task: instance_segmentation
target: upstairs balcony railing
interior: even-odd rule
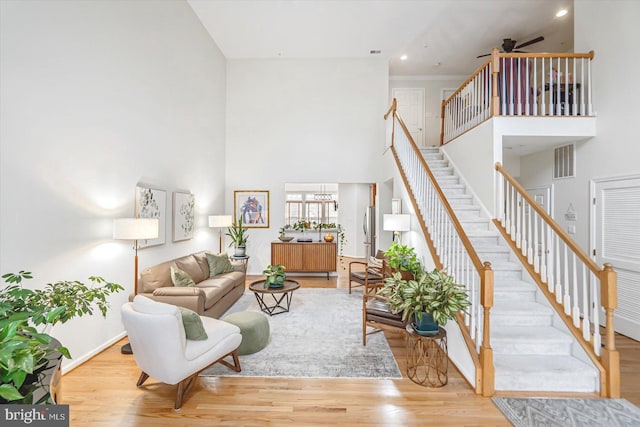
[[[490,118],[495,116],[540,117],[587,117],[594,116],[591,87],[591,62],[595,52],[558,54],[554,53],[501,53],[495,48],[489,60],[481,66],[447,99],[442,102],[441,146]]]

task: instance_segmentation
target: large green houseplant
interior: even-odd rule
[[[89,286],[77,281],[63,281],[45,285],[43,289],[29,289],[22,286],[21,282],[25,279],[32,279],[32,273],[25,271],[16,274],[10,273],[2,276],[7,285],[0,292],[0,403],[26,404],[43,403],[50,403],[50,396],[44,392],[41,398],[34,398],[34,394],[42,385],[42,374],[53,354],[59,354],[70,359],[69,349],[58,345],[47,332],[49,328],[58,323],[64,323],[73,318],[93,313],[95,305],[105,317],[109,305],[106,296],[125,289],[118,284],[108,282],[100,277],[89,277],[93,285]]]
[[[234,256],[238,257],[242,257],[246,255],[246,245],[248,238],[247,228],[243,226],[242,216],[239,216],[237,221],[232,223],[232,224],[227,230],[226,235],[230,237],[232,241],[229,246],[234,245],[235,249]]]
[[[403,279],[399,273],[395,273],[389,278],[385,279],[384,286],[377,292],[387,298],[391,309],[395,312],[403,312],[403,320],[410,319],[414,327],[418,332],[431,333],[437,333],[438,325],[445,325],[448,320],[454,319],[457,312],[466,310],[470,303],[467,293],[463,286],[455,283],[453,277],[442,271],[435,269],[430,272],[422,271],[417,274],[415,279],[407,280]]]

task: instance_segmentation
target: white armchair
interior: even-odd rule
[[[201,317],[208,338],[204,340],[191,340],[186,338],[180,311],[175,305],[157,302],[138,294],[133,301],[124,305],[122,309],[122,319],[129,338],[137,365],[142,371],[136,386],[141,387],[149,376],[171,385],[178,384],[175,409],[180,409],[184,397],[196,379],[199,372],[213,364],[219,362],[238,372],[241,370],[237,354],[237,349],[242,339],[239,328],[233,324],[207,317]],[[233,356],[233,365],[223,359],[228,356]]]

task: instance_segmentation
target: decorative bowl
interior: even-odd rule
[[[292,236],[280,236],[279,239],[284,242],[288,242],[292,240],[293,240],[294,237]]]

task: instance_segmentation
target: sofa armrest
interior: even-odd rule
[[[154,290],[153,294],[146,294],[144,295],[156,301],[183,307],[191,310],[202,316],[205,310],[205,294],[202,289],[195,287],[162,287]]]
[[[153,293],[154,296],[193,296],[204,295],[203,291],[197,287],[161,287],[154,290]]]

